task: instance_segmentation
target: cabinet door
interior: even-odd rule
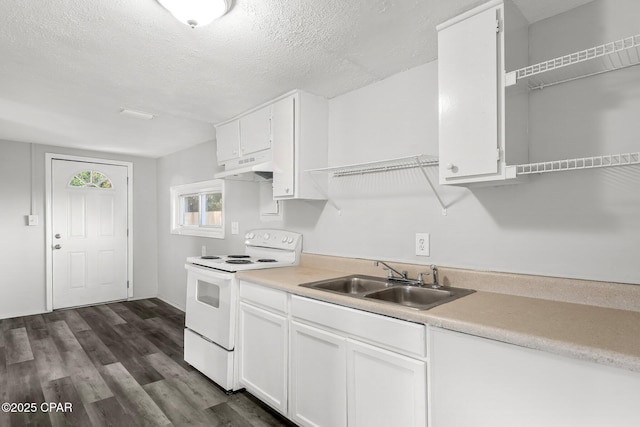
[[[499,91],[501,54],[500,43],[500,34],[496,31],[501,5],[484,11],[442,29],[438,33],[439,128],[440,183],[462,182],[460,178],[498,173],[499,150],[500,144],[499,139],[501,123]]]
[[[539,426],[552,427],[576,426],[587,427],[605,426],[630,427],[639,425],[640,415],[640,373],[570,358],[464,334],[430,327],[431,415],[432,425],[440,427],[483,427],[506,426],[533,427]]]
[[[239,383],[263,401],[282,413],[286,415],[287,407],[287,319],[283,316],[266,311],[245,303],[241,301],[239,312],[239,341],[238,345],[239,359]]]
[[[346,339],[337,335],[293,321],[291,328],[291,417],[297,423],[303,426],[312,426],[341,427],[347,425],[346,374]]]
[[[228,160],[234,159],[239,157],[239,146],[240,142],[239,125],[238,119],[217,127],[216,128],[217,162],[221,164]]]
[[[270,148],[271,144],[271,106],[268,106],[240,118],[240,154],[241,156]]]
[[[356,341],[347,339],[347,376],[348,422],[349,426],[371,427],[376,426],[384,427],[389,426],[426,426],[427,401],[426,396],[427,381],[426,374],[426,362],[414,359]]]
[[[290,198],[294,196],[295,188],[295,154],[294,149],[295,145],[295,96],[292,95],[277,102],[272,106],[272,133],[273,139],[272,143],[273,163],[273,198]]]

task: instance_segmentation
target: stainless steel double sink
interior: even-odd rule
[[[344,277],[302,284],[301,286],[353,297],[378,301],[402,306],[418,310],[426,310],[441,304],[449,302],[474,292],[473,290],[449,287],[432,288],[390,280],[384,278],[361,275],[352,275]]]

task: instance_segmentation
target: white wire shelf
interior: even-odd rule
[[[411,156],[384,160],[362,163],[331,167],[314,169],[305,171],[312,174],[321,172],[328,173],[330,177],[337,178],[358,175],[396,171],[419,168],[438,201],[442,209],[443,215],[446,215],[446,207],[431,180],[427,174],[424,168],[432,166],[438,166],[439,162],[438,157],[420,154]],[[340,208],[332,202],[331,203],[340,213]]]
[[[587,77],[633,66],[640,65],[640,34],[601,45],[532,65],[507,73],[506,84],[510,86],[526,79],[530,89],[539,89]]]
[[[421,155],[411,156],[370,162],[308,170],[307,172],[328,172],[333,178],[355,175],[360,175],[373,173],[394,171],[421,167],[426,166],[438,166],[438,158],[433,156]]]
[[[640,152],[634,152],[630,153],[614,154],[607,155],[561,160],[533,163],[516,165],[516,175],[524,175],[563,171],[587,169],[612,167],[634,165],[640,165]]]

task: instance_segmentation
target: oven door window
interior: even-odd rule
[[[201,280],[197,280],[196,297],[197,301],[210,306],[214,308],[219,308],[220,304],[220,286]]]

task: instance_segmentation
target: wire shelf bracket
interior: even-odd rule
[[[633,36],[607,43],[577,52],[545,61],[506,73],[506,86],[512,86],[526,79],[530,90],[543,88],[583,78],[630,67],[640,65],[640,33]]]
[[[441,207],[443,216],[447,214],[447,208],[432,181],[426,172],[425,167],[438,166],[439,162],[437,157],[425,155],[415,155],[406,157],[363,163],[332,167],[306,170],[310,174],[314,183],[318,189],[322,191],[320,187],[313,177],[313,173],[322,172],[328,173],[330,177],[337,178],[351,176],[411,169],[419,168]],[[326,194],[322,194],[327,196],[327,200],[335,207],[340,216],[341,210]]]

